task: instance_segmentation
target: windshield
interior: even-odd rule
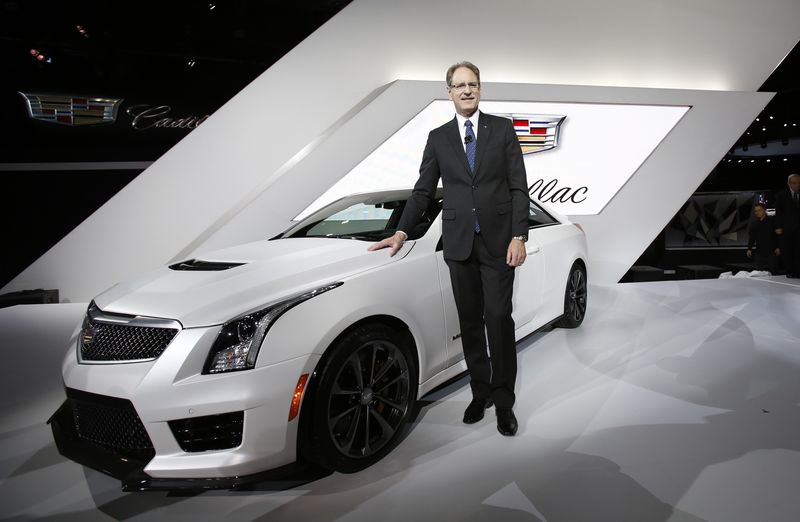
[[[394,234],[407,200],[391,196],[379,197],[369,195],[360,200],[350,198],[334,203],[310,216],[284,233],[281,238],[318,237],[342,238],[369,241],[381,240]],[[437,197],[423,214],[419,223],[412,231],[405,231],[411,239],[417,239],[423,236],[441,210],[441,199]]]

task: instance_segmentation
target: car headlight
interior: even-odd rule
[[[277,319],[288,310],[305,301],[342,285],[342,282],[335,282],[294,296],[273,304],[265,308],[233,319],[224,324],[211,349],[203,371],[204,374],[209,374],[250,369],[254,367],[261,344],[268,331]]]

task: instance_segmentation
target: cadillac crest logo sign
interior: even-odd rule
[[[510,117],[521,146],[523,154],[527,154],[541,152],[553,149],[558,145],[559,134],[561,125],[566,118],[566,115],[542,115],[512,114]]]
[[[71,126],[82,126],[112,123],[116,120],[117,112],[122,99],[43,94],[19,92],[27,102],[29,116],[34,119]]]

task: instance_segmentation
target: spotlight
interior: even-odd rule
[[[187,63],[188,66],[190,67],[194,67],[196,65],[196,61],[194,59],[190,59]]]
[[[39,62],[52,63],[52,58],[45,55],[37,49],[31,48],[28,53],[33,57]]]
[[[767,163],[771,162],[771,159],[767,159],[766,161]]]

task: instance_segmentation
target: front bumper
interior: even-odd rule
[[[62,367],[68,399],[49,420],[59,451],[65,456],[81,464],[120,479],[125,490],[234,488],[270,477],[264,470],[281,470],[297,461],[297,437],[298,419],[287,421],[292,395],[300,375],[312,372],[320,356],[309,355],[248,370],[204,376],[200,371],[217,328],[182,330],[164,353],[155,361],[127,364],[78,364],[73,349]],[[87,428],[86,411],[95,413],[98,407],[103,411],[94,427]],[[228,426],[219,427],[203,419],[222,419]],[[140,431],[141,435],[131,441],[128,435]]]
[[[72,404],[68,398],[48,421],[51,427],[58,450],[64,456],[80,464],[104,473],[120,480],[122,484],[122,490],[126,492],[143,491],[161,491],[227,489],[240,489],[250,487],[259,483],[269,483],[269,489],[273,489],[274,482],[279,482],[282,487],[293,487],[321,477],[329,473],[310,463],[298,461],[262,472],[239,476],[195,478],[155,478],[147,474],[144,470],[150,458],[146,454],[139,458],[124,455],[112,449],[101,447],[80,437],[74,420]]]

